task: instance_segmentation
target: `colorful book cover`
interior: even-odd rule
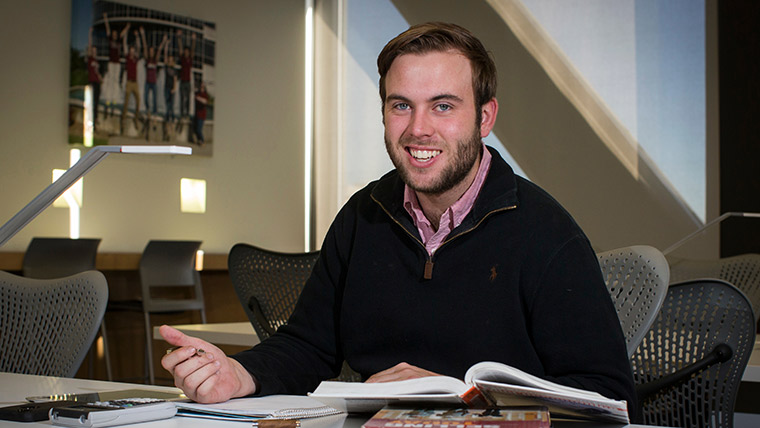
[[[380,410],[368,421],[364,424],[362,428],[549,428],[551,424],[549,412],[546,407],[538,406],[526,406],[524,407],[481,408],[431,408],[421,407],[413,408],[387,407]]]

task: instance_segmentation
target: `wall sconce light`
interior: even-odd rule
[[[186,213],[205,213],[206,209],[206,181],[201,179],[181,178],[181,212]]]

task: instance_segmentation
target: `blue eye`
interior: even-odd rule
[[[435,107],[435,108],[440,111],[443,112],[448,111],[452,109],[452,106],[448,104],[440,104]]]
[[[410,108],[408,104],[406,103],[399,103],[394,106],[397,109],[401,110],[405,110]]]

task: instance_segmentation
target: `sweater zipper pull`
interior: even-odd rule
[[[428,280],[432,279],[432,275],[434,263],[431,259],[428,259],[425,264],[423,278],[427,280]]]

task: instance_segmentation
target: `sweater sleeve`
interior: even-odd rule
[[[536,287],[531,310],[531,332],[537,352],[543,364],[548,379],[561,384],[594,391],[611,398],[628,401],[629,413],[634,414],[637,407],[630,364],[627,354],[625,341],[614,305],[604,283],[595,254],[585,236],[579,235],[570,239],[554,251],[543,265],[544,270]]]
[[[333,378],[339,374],[343,361],[337,336],[339,310],[342,290],[341,284],[346,261],[347,249],[339,247],[338,242],[348,243],[351,239],[337,239],[336,235],[342,235],[344,230],[352,230],[346,223],[347,216],[344,209],[336,218],[327,235],[315,266],[287,323],[279,328],[275,334],[252,348],[232,356],[246,368],[257,381],[259,388],[256,395],[287,394],[303,394],[314,390],[322,380]]]

